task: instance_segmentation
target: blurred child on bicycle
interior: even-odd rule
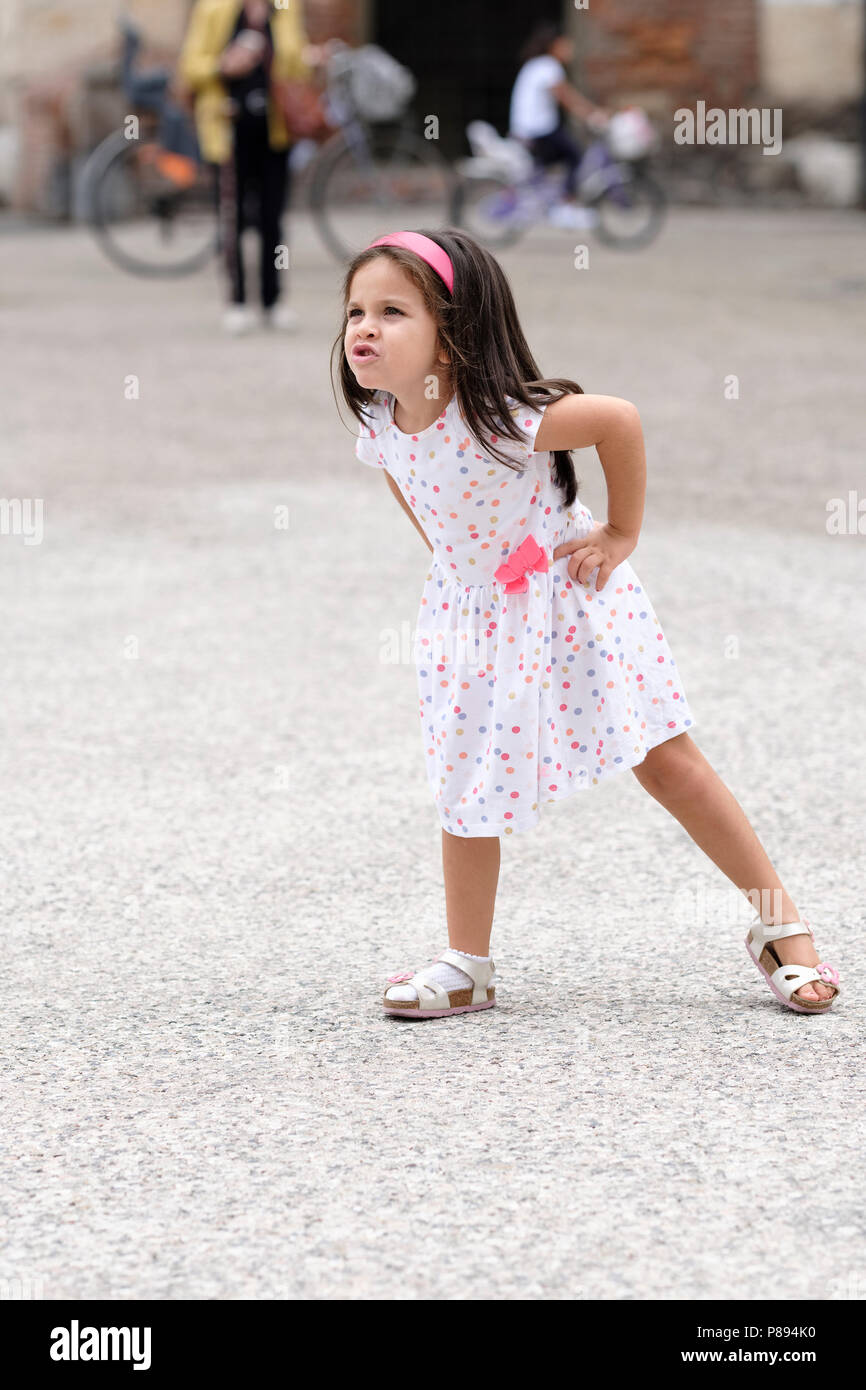
[[[584,151],[565,126],[565,109],[599,129],[606,124],[610,113],[589,100],[569,83],[564,65],[573,59],[574,43],[564,28],[554,22],[543,22],[532,32],[521,53],[521,67],[513,87],[510,106],[509,135],[521,141],[529,150],[539,167],[560,163],[566,166],[561,202],[550,211],[549,218],[554,225],[569,227],[590,226],[596,217],[593,210],[580,207],[577,201],[577,171]]]

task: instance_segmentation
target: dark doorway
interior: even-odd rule
[[[473,118],[491,122],[503,136],[507,133],[511,90],[519,68],[519,52],[532,29],[543,19],[563,20],[564,7],[560,0],[527,5],[526,0],[441,0],[436,5],[422,5],[406,0],[384,0],[374,9],[370,38],[411,70],[419,83],[412,107],[420,132],[425,116],[434,115],[439,119],[439,149],[449,160],[470,152],[464,129]]]

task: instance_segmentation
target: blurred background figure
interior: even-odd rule
[[[204,159],[219,166],[219,204],[229,301],[223,320],[226,332],[246,333],[257,319],[247,306],[242,237],[253,204],[259,239],[259,291],[264,324],[289,330],[297,326],[297,316],[287,303],[277,304],[288,268],[277,268],[278,248],[284,245],[282,222],[290,175],[288,153],[293,140],[276,94],[278,82],[304,81],[313,75],[305,60],[308,49],[299,0],[195,0],[179,62],[180,75],[193,91],[198,137]]]
[[[610,113],[583,96],[568,80],[564,65],[574,57],[574,43],[563,26],[548,21],[539,24],[531,34],[520,54],[522,64],[512,90],[508,133],[525,144],[539,167],[560,163],[566,166],[561,203],[550,210],[549,219],[555,226],[580,227],[591,225],[596,216],[592,209],[580,207],[576,201],[577,171],[584,151],[564,124],[567,110],[599,129],[607,122]]]

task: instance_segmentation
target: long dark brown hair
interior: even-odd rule
[[[360,386],[345,354],[346,309],[355,272],[375,257],[388,256],[397,262],[418,288],[428,310],[437,323],[440,345],[449,352],[449,366],[458,409],[467,429],[488,456],[520,472],[522,466],[502,456],[482,434],[496,434],[522,443],[526,441],[510,411],[507,396],[531,409],[541,407],[568,394],[583,394],[583,387],[569,378],[543,378],[522,332],[508,279],[494,256],[461,229],[450,227],[433,231],[421,228],[412,229],[436,242],[450,257],[454,270],[453,293],[429,265],[412,251],[396,245],[369,247],[358,253],[348,265],[342,287],[343,323],[331,350],[332,390],[335,353],[339,352],[339,381],[345,401],[359,423],[369,424],[362,409],[373,401],[373,390]],[[570,450],[555,450],[554,480],[568,508],[575,501],[581,480],[577,478]]]

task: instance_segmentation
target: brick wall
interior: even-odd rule
[[[588,10],[571,10],[569,21],[576,45],[575,70],[588,94],[601,102],[634,100],[659,116],[702,99],[709,105],[730,106],[748,104],[759,84],[758,0],[652,0],[591,0]]]

